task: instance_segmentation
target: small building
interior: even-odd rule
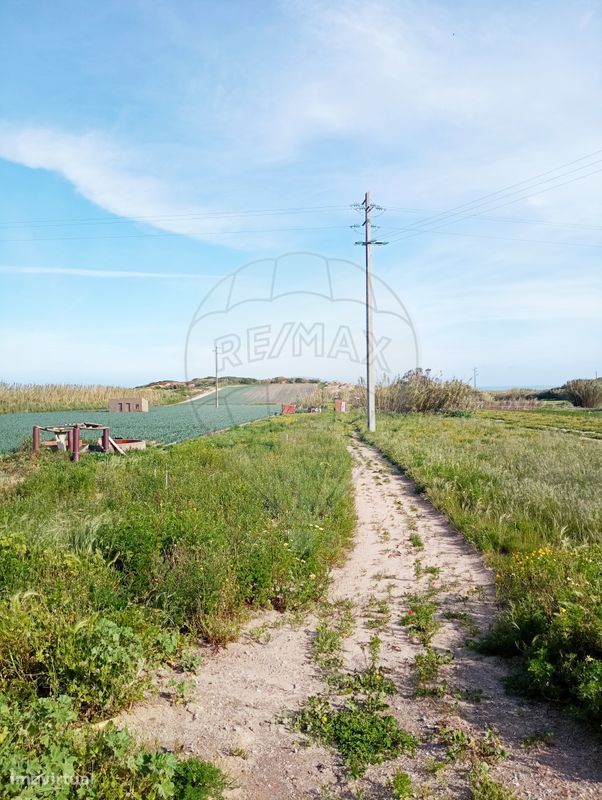
[[[344,400],[338,398],[336,399],[335,400],[335,412],[340,413],[347,413],[347,402]]]
[[[117,398],[109,400],[108,409],[111,412],[149,412],[149,404],[147,399],[140,397],[127,397],[125,398]]]

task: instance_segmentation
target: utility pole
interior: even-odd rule
[[[218,349],[216,345],[214,349],[215,357],[215,407],[218,408],[219,406],[219,389],[218,366]]]
[[[477,367],[473,367],[473,387],[476,391],[477,387],[476,379],[478,374],[478,369]]]
[[[383,245],[387,243],[372,240],[372,232],[371,211],[375,209],[383,211],[382,207],[370,203],[370,193],[366,191],[363,203],[353,206],[364,211],[364,240],[354,243],[365,247],[366,313],[366,374],[367,404],[367,422],[368,430],[372,432],[376,430],[375,391],[374,351],[373,314],[372,258],[371,245]]]

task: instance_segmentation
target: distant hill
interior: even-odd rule
[[[277,376],[273,378],[263,379],[258,379],[249,377],[223,376],[219,375],[219,382],[221,386],[231,385],[264,384],[273,384],[306,383],[318,384],[322,381],[316,378],[292,377]],[[201,389],[213,386],[215,381],[215,375],[203,377],[195,378],[188,381],[182,381],[170,379],[164,379],[155,381],[135,387],[138,389]]]

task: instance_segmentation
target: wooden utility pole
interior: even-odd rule
[[[363,209],[364,215],[364,240],[355,243],[365,247],[365,269],[366,291],[365,309],[366,315],[366,388],[367,422],[368,431],[376,431],[375,388],[374,353],[373,310],[372,259],[372,245],[382,245],[387,243],[372,240],[372,230],[371,213],[372,209],[385,210],[380,207],[370,203],[370,193],[366,191],[363,203],[354,206]]]

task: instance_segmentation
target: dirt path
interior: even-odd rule
[[[215,388],[213,387],[205,390],[200,393],[193,396],[177,403],[176,405],[183,404],[191,403],[210,395],[215,393]]]
[[[494,750],[503,746],[508,754],[491,765],[491,775],[524,798],[599,798],[602,773],[593,740],[566,716],[542,704],[531,705],[504,693],[501,683],[508,666],[500,660],[479,655],[464,645],[467,636],[485,629],[495,614],[492,576],[478,555],[427,502],[416,496],[411,483],[394,471],[374,449],[356,442],[353,446],[357,516],[356,544],[344,567],[333,572],[329,600],[350,599],[354,604],[355,629],[344,642],[344,666],[350,670],[366,668],[366,645],[378,627],[383,673],[395,682],[396,694],[389,698],[390,711],[407,731],[419,737],[417,757],[404,756],[369,769],[364,779],[350,782],[335,751],[308,742],[285,722],[285,715],[300,708],[309,696],[329,691],[323,675],[310,654],[317,621],[312,615],[296,626],[275,613],[266,614],[249,626],[240,640],[215,654],[204,650],[204,660],[186,703],[176,704],[168,682],[175,676],[164,670],[159,677],[166,690],[117,720],[145,740],[187,755],[193,754],[219,763],[239,785],[228,796],[256,800],[288,798],[391,798],[388,781],[397,769],[410,774],[422,797],[468,798],[468,771],[481,744],[494,742]],[[429,592],[437,608],[436,617],[440,625],[430,645],[439,653],[450,652],[454,660],[442,666],[435,682],[426,683],[432,696],[416,697],[415,655],[426,650],[399,622],[409,609],[408,594]],[[447,757],[450,736],[465,743],[457,757]]]

